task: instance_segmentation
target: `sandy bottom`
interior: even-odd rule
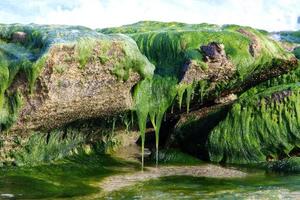
[[[191,166],[170,166],[150,167],[146,167],[143,171],[125,174],[112,176],[105,178],[99,185],[101,189],[105,192],[110,192],[119,190],[125,187],[132,186],[140,182],[148,181],[152,179],[156,179],[161,177],[174,176],[189,176],[200,177],[223,178],[234,178],[245,177],[247,174],[241,171],[234,169],[226,168],[211,164],[201,164],[203,165]]]

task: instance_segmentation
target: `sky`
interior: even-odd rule
[[[30,23],[45,24],[57,24],[80,25],[86,26],[92,28],[98,28],[111,27],[134,23],[143,20],[168,21],[176,21],[190,23],[200,23],[204,22],[218,24],[234,24],[245,25],[270,31],[293,30],[300,30],[300,24],[296,21],[300,15],[300,0],[0,0],[0,23],[21,23],[26,24]]]

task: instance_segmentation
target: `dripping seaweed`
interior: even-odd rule
[[[161,125],[164,115],[167,110],[171,105],[177,93],[176,87],[177,81],[175,78],[168,78],[159,76],[155,76],[151,79],[146,79],[140,82],[135,89],[134,94],[135,105],[135,109],[138,119],[138,123],[140,131],[141,138],[142,144],[142,169],[144,165],[144,149],[146,126],[147,121],[149,118],[155,131],[155,137],[156,155],[158,155],[159,141],[159,133]]]

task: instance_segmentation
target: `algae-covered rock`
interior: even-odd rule
[[[268,88],[261,92],[255,93],[248,92],[240,96],[239,100],[234,104],[224,120],[219,123],[212,131],[209,136],[208,143],[208,148],[210,160],[217,162],[237,163],[241,164],[263,162],[270,160],[275,160],[289,156],[300,144],[300,136],[299,132],[300,124],[300,114],[299,110],[300,100],[300,90],[298,82],[290,84],[281,85]]]
[[[204,46],[210,43],[220,43],[224,49],[224,53],[233,64],[240,76],[248,76],[247,71],[250,72],[260,64],[264,67],[259,61],[263,58],[267,61],[273,58],[287,58],[291,55],[285,53],[278,43],[269,39],[265,33],[256,30],[248,27],[243,27],[232,25],[221,26],[206,24],[196,24],[192,25],[180,23],[167,23],[147,21],[116,28],[109,28],[98,31],[105,33],[124,33],[130,35],[137,43],[142,52],[157,66],[156,72],[162,74],[181,75],[181,70],[187,61],[193,61],[199,65],[204,64],[205,51],[203,52]],[[256,55],[254,59],[254,50]]]
[[[76,120],[110,116],[130,110],[133,106],[131,91],[132,87],[142,78],[151,77],[153,73],[154,67],[139,51],[134,41],[127,36],[121,35],[107,36],[83,27],[57,26],[45,26],[31,25],[27,26],[17,25],[0,25],[0,44],[1,66],[0,76],[1,82],[0,91],[2,104],[0,118],[1,129],[7,128],[16,121],[11,130],[51,129]]]
[[[99,31],[105,33],[126,33],[136,41],[141,51],[156,67],[155,73],[165,76],[176,76],[181,82],[190,84],[195,81],[207,81],[209,85],[208,89],[219,93],[227,89],[237,88],[250,83],[262,81],[287,71],[294,67],[297,62],[293,56],[287,52],[275,41],[271,39],[265,32],[256,30],[249,27],[244,27],[233,25],[226,25],[222,26],[207,24],[203,24],[165,23],[159,22],[147,21],[115,28],[100,29]],[[214,60],[210,54],[219,54]]]
[[[178,147],[185,151],[204,159],[209,159],[220,162],[243,163],[264,162],[268,160],[277,160],[288,156],[294,152],[297,146],[293,130],[288,127],[298,127],[298,121],[290,118],[286,118],[285,115],[290,116],[294,119],[299,117],[298,108],[297,99],[290,99],[294,94],[293,89],[297,90],[300,79],[300,66],[288,73],[270,79],[246,91],[236,100],[230,94],[226,100],[215,101],[216,105],[212,105],[180,116],[180,120],[177,123],[174,131],[169,140],[169,146]],[[268,109],[262,109],[260,102],[262,98]],[[284,144],[290,146],[290,150],[285,150]],[[259,159],[257,151],[264,152]],[[267,152],[276,149],[276,153]],[[216,159],[216,154],[220,155],[219,159]],[[210,134],[215,127],[218,133],[214,131]],[[282,138],[281,134],[285,134],[285,138]],[[235,112],[237,108],[241,112]],[[279,110],[284,108],[284,112]],[[282,121],[275,120],[280,118]],[[236,101],[238,102],[232,106],[232,105]],[[210,156],[207,154],[210,150]],[[215,150],[220,152],[216,153]],[[285,128],[280,127],[285,126]]]
[[[156,67],[155,73],[163,77],[169,76],[177,78],[178,82],[177,89],[178,108],[181,109],[182,102],[185,97],[187,111],[194,110],[189,115],[181,114],[180,119],[175,128],[175,132],[170,140],[172,144],[194,154],[203,151],[201,157],[205,157],[205,151],[208,151],[211,160],[219,162],[223,161],[236,163],[255,162],[266,160],[267,155],[261,152],[259,145],[265,146],[260,141],[260,135],[253,136],[254,147],[249,144],[244,145],[247,140],[248,134],[252,135],[255,131],[244,130],[245,121],[238,116],[232,116],[232,120],[241,120],[234,124],[240,126],[239,131],[230,130],[235,128],[231,123],[221,126],[226,122],[233,111],[231,111],[223,121],[228,106],[235,101],[236,97],[242,92],[264,81],[288,72],[297,67],[298,61],[292,53],[287,51],[277,42],[271,39],[267,32],[258,30],[252,28],[233,25],[226,25],[222,26],[203,24],[166,23],[148,21],[120,27],[97,30],[103,33],[123,33],[128,35],[136,41],[139,48]],[[215,151],[219,153],[219,148],[223,148],[220,152],[221,156],[216,159]],[[241,110],[249,105],[243,103]],[[274,96],[281,99],[281,93]],[[257,111],[258,105],[251,106]],[[276,151],[272,157],[278,156]],[[239,104],[235,103],[232,110]],[[247,114],[247,112],[241,111],[239,113]],[[272,149],[274,144],[267,147]],[[277,148],[285,151],[284,147]],[[202,109],[201,104],[207,107]],[[284,99],[289,97],[283,95]],[[247,152],[243,153],[245,147]],[[228,129],[228,133],[223,133]],[[215,133],[219,131],[219,136]],[[247,133],[243,135],[243,130]],[[218,112],[214,110],[219,108]],[[255,147],[259,149],[254,151]],[[210,138],[207,144],[208,137]]]
[[[288,86],[284,79],[273,78],[288,72],[297,67],[298,61],[292,53],[287,51],[280,44],[269,37],[268,33],[248,27],[229,25],[194,24],[151,22],[147,21],[116,28],[101,29],[96,31],[78,26],[0,25],[0,130],[16,131],[49,130],[79,120],[110,117],[131,110],[136,112],[142,140],[144,144],[146,128],[152,123],[155,133],[156,156],[158,159],[159,133],[165,114],[169,113],[165,120],[180,118],[175,128],[175,134],[170,134],[175,138],[173,143],[188,152],[197,154],[206,150],[207,157],[213,161],[222,162],[241,163],[258,162],[287,156],[297,145],[299,135],[295,131],[298,126],[298,85],[293,82]],[[181,110],[183,99],[186,103],[186,109],[191,114],[184,114]],[[240,93],[266,80],[270,80],[248,91],[240,96]],[[291,71],[286,79],[296,80]],[[175,107],[172,113],[170,107]],[[189,148],[183,147],[188,143]],[[230,106],[239,97],[237,102]]]

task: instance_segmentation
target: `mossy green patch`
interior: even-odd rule
[[[150,61],[156,65],[156,73],[162,75],[180,76],[182,65],[188,60],[193,60],[199,63],[204,63],[203,58],[199,50],[201,45],[206,45],[211,42],[216,42],[224,44],[226,53],[230,60],[233,62],[237,69],[238,77],[246,78],[251,73],[259,68],[270,67],[268,64],[274,58],[288,58],[290,55],[283,50],[275,41],[271,40],[264,34],[260,31],[251,28],[232,25],[228,26],[221,26],[206,24],[199,24],[169,23],[145,21],[130,25],[114,28],[100,29],[99,32],[108,33],[125,33],[132,37],[137,43],[142,53],[144,53]],[[257,58],[253,58],[249,51],[249,46],[251,43],[251,39],[237,31],[240,29],[245,29],[255,36],[261,45],[261,50],[260,54]]]
[[[76,59],[79,63],[79,68],[83,69],[88,62],[94,61],[98,58],[101,64],[106,64],[109,60],[114,66],[112,72],[118,79],[126,81],[129,77],[132,72],[136,72],[144,78],[153,76],[154,66],[150,63],[149,63],[145,56],[140,53],[137,46],[134,41],[130,38],[125,36],[119,35],[112,35],[109,37],[100,39],[94,38],[82,38],[76,43],[75,54]],[[119,49],[122,52],[118,52]]]
[[[21,93],[17,91],[16,93],[10,95],[4,99],[4,103],[2,107],[2,109],[0,109],[0,132],[7,129],[17,120],[20,109],[22,105],[22,97]]]
[[[292,150],[300,145],[300,137],[299,132],[300,120],[300,97],[299,88],[298,84],[292,84],[288,85],[274,87],[252,96],[247,95],[240,98],[238,102],[234,104],[231,110],[223,121],[218,124],[210,134],[208,142],[209,155],[211,160],[217,162],[237,163],[241,164],[250,163],[264,162],[270,159],[278,159],[283,157],[287,157]]]
[[[83,135],[77,132],[75,132],[70,129],[65,132],[57,130],[51,132],[47,134],[43,133],[33,133],[31,137],[29,137],[27,142],[23,144],[19,148],[19,150],[12,152],[12,156],[15,160],[15,161],[18,166],[25,165],[29,166],[32,165],[37,165],[43,163],[49,163],[59,159],[61,159],[71,155],[80,153],[80,151],[84,151],[83,147],[85,140]]]
[[[293,51],[293,52],[298,59],[300,59],[300,47],[296,47]]]
[[[87,63],[88,63],[91,58],[93,54],[93,48],[95,47],[96,41],[95,39],[89,38],[81,38],[76,45],[75,51],[75,55],[80,65],[80,68],[83,69]]]
[[[38,166],[0,168],[0,186],[1,194],[14,194],[14,199],[38,199],[75,198],[77,197],[86,199],[85,195],[90,195],[101,192],[100,188],[95,186],[99,181],[108,176],[120,173],[120,171],[115,169],[121,169],[126,168],[127,171],[134,171],[137,166],[132,163],[129,163],[119,160],[113,158],[103,154],[93,154],[89,155],[76,155],[54,163]]]
[[[8,65],[6,61],[0,60],[0,83],[1,81],[0,88],[0,109],[2,109],[4,101],[4,93],[7,88],[9,84],[9,71],[7,65]]]
[[[121,41],[121,46],[123,54],[124,52],[124,57],[123,59],[119,59],[119,62],[115,64],[113,71],[113,75],[114,74],[120,79],[124,81],[128,79],[131,72],[135,72],[139,74],[142,78],[151,78],[153,75],[155,68],[155,66],[149,62],[145,56],[141,54],[134,40],[126,36],[116,34],[118,35],[110,35]]]

